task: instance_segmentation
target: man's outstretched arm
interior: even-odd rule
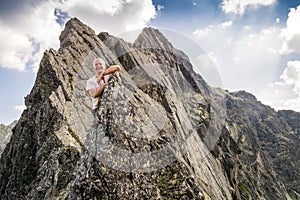
[[[121,71],[121,67],[118,65],[114,65],[110,67],[104,71],[104,75],[106,75],[114,73],[116,71]]]
[[[97,81],[99,84],[102,79],[103,81],[105,76],[113,73],[117,71],[121,71],[121,67],[118,65],[114,65],[110,67],[103,72],[99,77]]]

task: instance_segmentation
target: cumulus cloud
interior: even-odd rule
[[[96,32],[105,31],[115,34],[125,32],[133,29],[137,29],[146,26],[147,22],[156,16],[156,10],[151,0],[139,1],[141,0],[113,0],[107,1],[103,0],[97,1],[90,0],[54,1],[55,0],[45,1],[28,0],[24,1],[14,0],[9,3],[1,3],[1,14],[0,27],[1,31],[0,36],[0,67],[17,69],[22,71],[26,69],[26,66],[30,66],[36,72],[43,53],[47,49],[52,48],[57,49],[59,45],[59,35],[63,28],[64,24],[68,18],[76,16],[85,23],[92,27]],[[15,8],[12,6],[16,4]]]
[[[282,54],[288,54],[293,57],[300,53],[300,28],[299,24],[300,18],[300,5],[296,8],[291,8],[286,22],[286,26],[282,28],[280,18],[275,18],[272,26],[259,29],[245,24],[241,25],[235,24],[234,20],[215,25],[210,25],[206,28],[194,30],[194,35],[196,39],[204,48],[208,52],[212,52],[218,61],[216,65],[223,81],[224,87],[230,90],[237,90],[244,89],[256,95],[259,100],[268,105],[270,105],[276,109],[290,109],[300,111],[300,62],[299,58],[293,61],[288,61],[283,71],[279,77],[283,61],[286,62],[287,56]],[[250,1],[237,1],[223,0],[223,9],[225,13],[243,14],[245,10],[251,7],[269,6],[275,3],[275,1]]]
[[[214,25],[209,25],[208,27],[203,30],[204,29],[198,29],[193,32],[193,34],[197,36],[198,37],[202,37],[210,34],[214,32],[215,34],[216,32],[221,33],[225,31],[225,30],[231,26],[232,26],[232,21],[226,21],[220,24]]]
[[[283,29],[281,35],[284,39],[284,42],[281,49],[281,52],[286,54],[295,52],[300,54],[300,28],[299,24],[300,18],[300,5],[296,8],[291,8],[289,14],[288,13],[288,18],[286,24],[286,28]]]
[[[1,30],[0,37],[0,42],[1,46],[0,51],[0,66],[4,67],[17,69],[22,71],[25,70],[27,64],[30,64],[34,71],[36,71],[38,64],[43,52],[46,48],[53,47],[55,48],[58,47],[58,36],[61,30],[60,25],[56,23],[51,4],[41,4],[38,8],[27,8],[28,10],[18,13],[12,18],[4,21],[0,21],[0,26]]]
[[[159,12],[164,9],[164,6],[162,5],[157,5],[157,11]]]
[[[276,2],[276,0],[237,0],[223,0],[221,6],[223,12],[228,13],[243,15],[246,10],[250,8],[255,8],[253,9],[263,6],[270,6],[275,4]]]
[[[7,25],[0,21],[0,27],[1,31],[0,36],[0,42],[1,46],[0,51],[0,65],[3,67],[16,68],[14,69],[24,70],[26,62],[28,62],[28,58],[33,50],[31,43],[27,35],[25,34],[20,34],[16,32],[12,29],[7,26]]]
[[[274,70],[273,66],[275,65],[280,57],[280,52],[279,52],[282,41],[279,37],[280,29],[276,27],[269,27],[262,30],[256,33],[252,33],[243,35],[237,40],[234,43],[233,55],[241,61],[244,67],[256,70],[270,70],[270,72]]]
[[[24,105],[18,105],[14,107],[15,109],[21,112],[26,109],[26,106]]]
[[[277,110],[284,109],[289,109],[294,110],[300,112],[300,61],[297,60],[287,62],[287,65],[284,70],[280,76],[279,81],[274,82],[268,85],[262,92],[258,93],[258,97],[265,103],[270,105]],[[280,53],[284,54],[295,53],[300,53],[300,30],[299,26],[300,14],[300,5],[296,8],[291,8],[286,23],[286,27],[282,29],[279,37],[282,42],[281,45]]]
[[[259,94],[260,99],[265,103],[270,105],[277,110],[284,109],[289,109],[294,110],[300,112],[300,61],[296,60],[292,61],[289,61],[286,68],[281,75],[279,81],[272,83],[265,89]]]
[[[275,26],[265,28],[259,31],[255,31],[245,24],[242,29],[232,21],[227,21],[216,25],[209,25],[207,28],[194,30],[194,35],[196,39],[204,48],[208,52],[213,52],[214,57],[219,61],[216,64],[222,79],[225,87],[231,90],[245,89],[252,92],[257,91],[261,85],[266,84],[272,81],[276,75],[275,67],[277,66],[280,58],[280,50],[283,39],[279,37],[281,29]]]
[[[142,28],[151,18],[155,17],[156,13],[155,6],[153,5],[151,0],[147,0],[143,1],[139,0],[121,0],[99,1],[95,1],[91,0],[87,1],[77,0],[73,0],[60,5],[61,9],[69,14],[69,16],[76,16],[80,19],[87,23],[89,26],[93,27],[96,32],[103,31],[108,31],[111,33],[115,34],[134,29]]]

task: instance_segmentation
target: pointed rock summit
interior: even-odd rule
[[[92,29],[76,18],[72,18],[66,24],[60,36],[60,48],[46,50],[42,59],[35,83],[30,93],[25,99],[26,109],[12,131],[12,136],[1,157],[0,174],[0,199],[118,199],[215,199],[219,200],[252,199],[299,199],[299,167],[299,138],[298,113],[278,112],[262,104],[252,95],[244,91],[231,93],[209,86],[201,76],[195,72],[187,55],[175,48],[159,30],[148,27],[143,30],[133,44],[105,32],[96,35]],[[92,63],[97,56],[103,58],[108,65],[119,64],[122,70],[113,74],[104,91],[94,117],[91,108],[92,102],[85,88],[87,79],[94,75]]]
[[[144,48],[163,49],[169,51],[174,51],[174,47],[160,31],[156,29],[148,27],[143,29],[141,34],[138,37],[134,43],[134,46],[138,48]]]

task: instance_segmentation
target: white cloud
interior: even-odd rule
[[[86,23],[90,26],[97,32],[104,31],[108,31],[113,34],[117,34],[123,32],[144,27],[150,19],[154,18],[156,14],[155,8],[151,0],[133,0],[121,1],[123,0],[97,1],[90,0],[88,1],[77,0],[73,0],[69,2],[61,5],[61,9],[69,14],[70,17],[75,16]],[[162,7],[157,8],[162,10]]]
[[[162,5],[157,5],[157,11],[159,12],[164,9],[164,6]]]
[[[251,26],[247,25],[246,25],[242,28],[245,30],[251,30]]]
[[[226,13],[231,13],[236,14],[243,15],[246,9],[253,8],[255,9],[256,8],[263,6],[270,6],[275,4],[276,2],[276,0],[223,0],[222,4],[221,5],[222,10]]]
[[[20,34],[11,29],[2,22],[0,22],[0,31],[1,29],[0,38],[0,42],[1,46],[0,51],[0,65],[5,67],[16,68],[14,69],[24,70],[26,62],[28,62],[28,57],[30,57],[30,52],[34,51],[33,50],[30,42],[28,36],[25,35],[27,34]]]
[[[290,53],[295,52],[300,54],[300,28],[299,24],[300,18],[300,5],[295,9],[296,8],[291,8],[289,14],[288,13],[288,18],[286,24],[286,28],[282,31],[281,35],[284,39],[285,40],[282,46],[281,52],[284,53]]]
[[[195,30],[193,33],[194,35],[198,37],[202,37],[208,35],[212,33],[216,34],[217,33],[215,32],[220,33],[224,32],[224,30],[232,26],[232,21],[226,21],[220,24],[214,25],[210,25],[206,28],[204,30],[200,29]]]
[[[259,62],[263,61],[258,58],[262,58],[264,60],[268,59],[269,56],[271,58],[268,60],[272,60],[274,57],[279,57],[280,55],[279,51],[282,40],[281,41],[279,37],[280,31],[281,30],[275,27],[270,27],[268,28],[263,29],[257,33],[253,33],[249,35],[243,35],[239,39],[235,41],[235,46],[234,55],[247,62],[254,63],[257,61]]]
[[[281,48],[285,38],[281,37],[282,28],[276,22],[273,26],[256,31],[250,28],[244,28],[235,27],[235,23],[224,23],[216,25],[211,25],[203,29],[197,29],[194,33],[195,38],[204,48],[208,52],[212,52],[218,61],[216,65],[217,67],[225,88],[231,90],[237,90],[244,89],[252,93],[265,104],[270,105],[277,110],[282,109],[290,109],[300,111],[300,61],[291,61],[287,63],[287,66],[279,78],[278,71],[281,68],[280,63],[282,60]],[[202,60],[205,66],[207,63]],[[281,80],[276,82],[273,81],[279,79]],[[279,18],[275,21],[279,22]],[[225,26],[227,24],[231,26]]]
[[[14,18],[4,21],[0,23],[1,30],[0,39],[1,46],[0,51],[0,66],[15,69],[22,71],[26,69],[26,64],[31,64],[33,71],[37,70],[41,58],[44,51],[50,47],[57,48],[59,43],[58,37],[62,28],[60,26],[55,20],[53,3],[48,2],[39,5],[38,7],[27,8],[27,10],[19,13],[16,13]]]
[[[67,14],[71,17],[75,16],[91,27],[97,32],[103,31],[107,31],[113,34],[121,33],[127,31],[144,27],[149,21],[156,16],[156,11],[151,0],[139,1],[141,0],[112,0],[108,1],[104,0],[96,1],[91,0],[53,1],[48,1],[40,2],[38,6],[34,5],[24,5],[24,9],[17,9],[21,11],[9,16],[6,20],[0,21],[0,67],[4,67],[8,68],[17,69],[22,71],[26,69],[26,65],[30,64],[34,72],[37,71],[39,63],[45,50],[51,48],[57,49],[59,45],[59,35],[63,28],[57,22],[57,18],[55,15],[55,9],[59,9]],[[32,2],[28,0],[28,4]]]
[[[204,48],[208,52],[213,52],[215,57],[219,61],[216,66],[217,66],[225,87],[231,90],[235,90],[244,89],[253,92],[258,91],[261,87],[261,85],[266,84],[274,80],[276,76],[276,68],[278,65],[281,55],[279,51],[280,50],[283,39],[279,37],[281,29],[275,26],[263,29],[257,32],[251,31],[253,29],[247,28],[241,28],[235,25],[231,20],[217,25],[211,25],[203,29],[197,29],[194,33],[196,39]]]
[[[240,60],[240,58],[236,57],[234,57],[233,61],[235,62],[239,62]]]
[[[220,28],[226,28],[232,26],[232,21],[228,21],[224,22],[217,26]]]
[[[300,112],[300,61],[296,60],[294,61],[289,61],[286,68],[280,77],[280,81],[271,84],[259,94],[259,98],[261,99],[263,103],[266,103],[270,105],[277,110],[284,109],[289,109],[294,110]]]
[[[26,109],[26,106],[24,105],[18,105],[14,107],[15,109],[21,112]]]
[[[286,84],[290,84],[294,85],[293,93],[294,91],[299,97],[300,95],[300,61],[289,61],[287,64],[287,68],[285,69],[283,73],[280,77]]]
[[[289,109],[294,110],[300,112],[300,61],[297,60],[287,62],[287,66],[280,76],[280,80],[276,82],[271,83],[264,89],[258,93],[258,98],[262,100],[263,103],[270,105],[277,110],[284,109]],[[299,25],[300,15],[300,5],[296,9],[291,7],[288,17],[285,28],[280,31],[279,37],[279,41],[281,41],[281,47],[279,52],[283,54],[296,53],[300,53],[300,29]],[[274,52],[274,49],[270,48],[269,49],[270,52]],[[277,17],[276,22],[278,23],[281,21]]]

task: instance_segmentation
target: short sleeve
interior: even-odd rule
[[[91,89],[97,89],[97,85],[93,80],[92,78],[91,78],[87,80],[86,85],[86,89],[87,91]]]

